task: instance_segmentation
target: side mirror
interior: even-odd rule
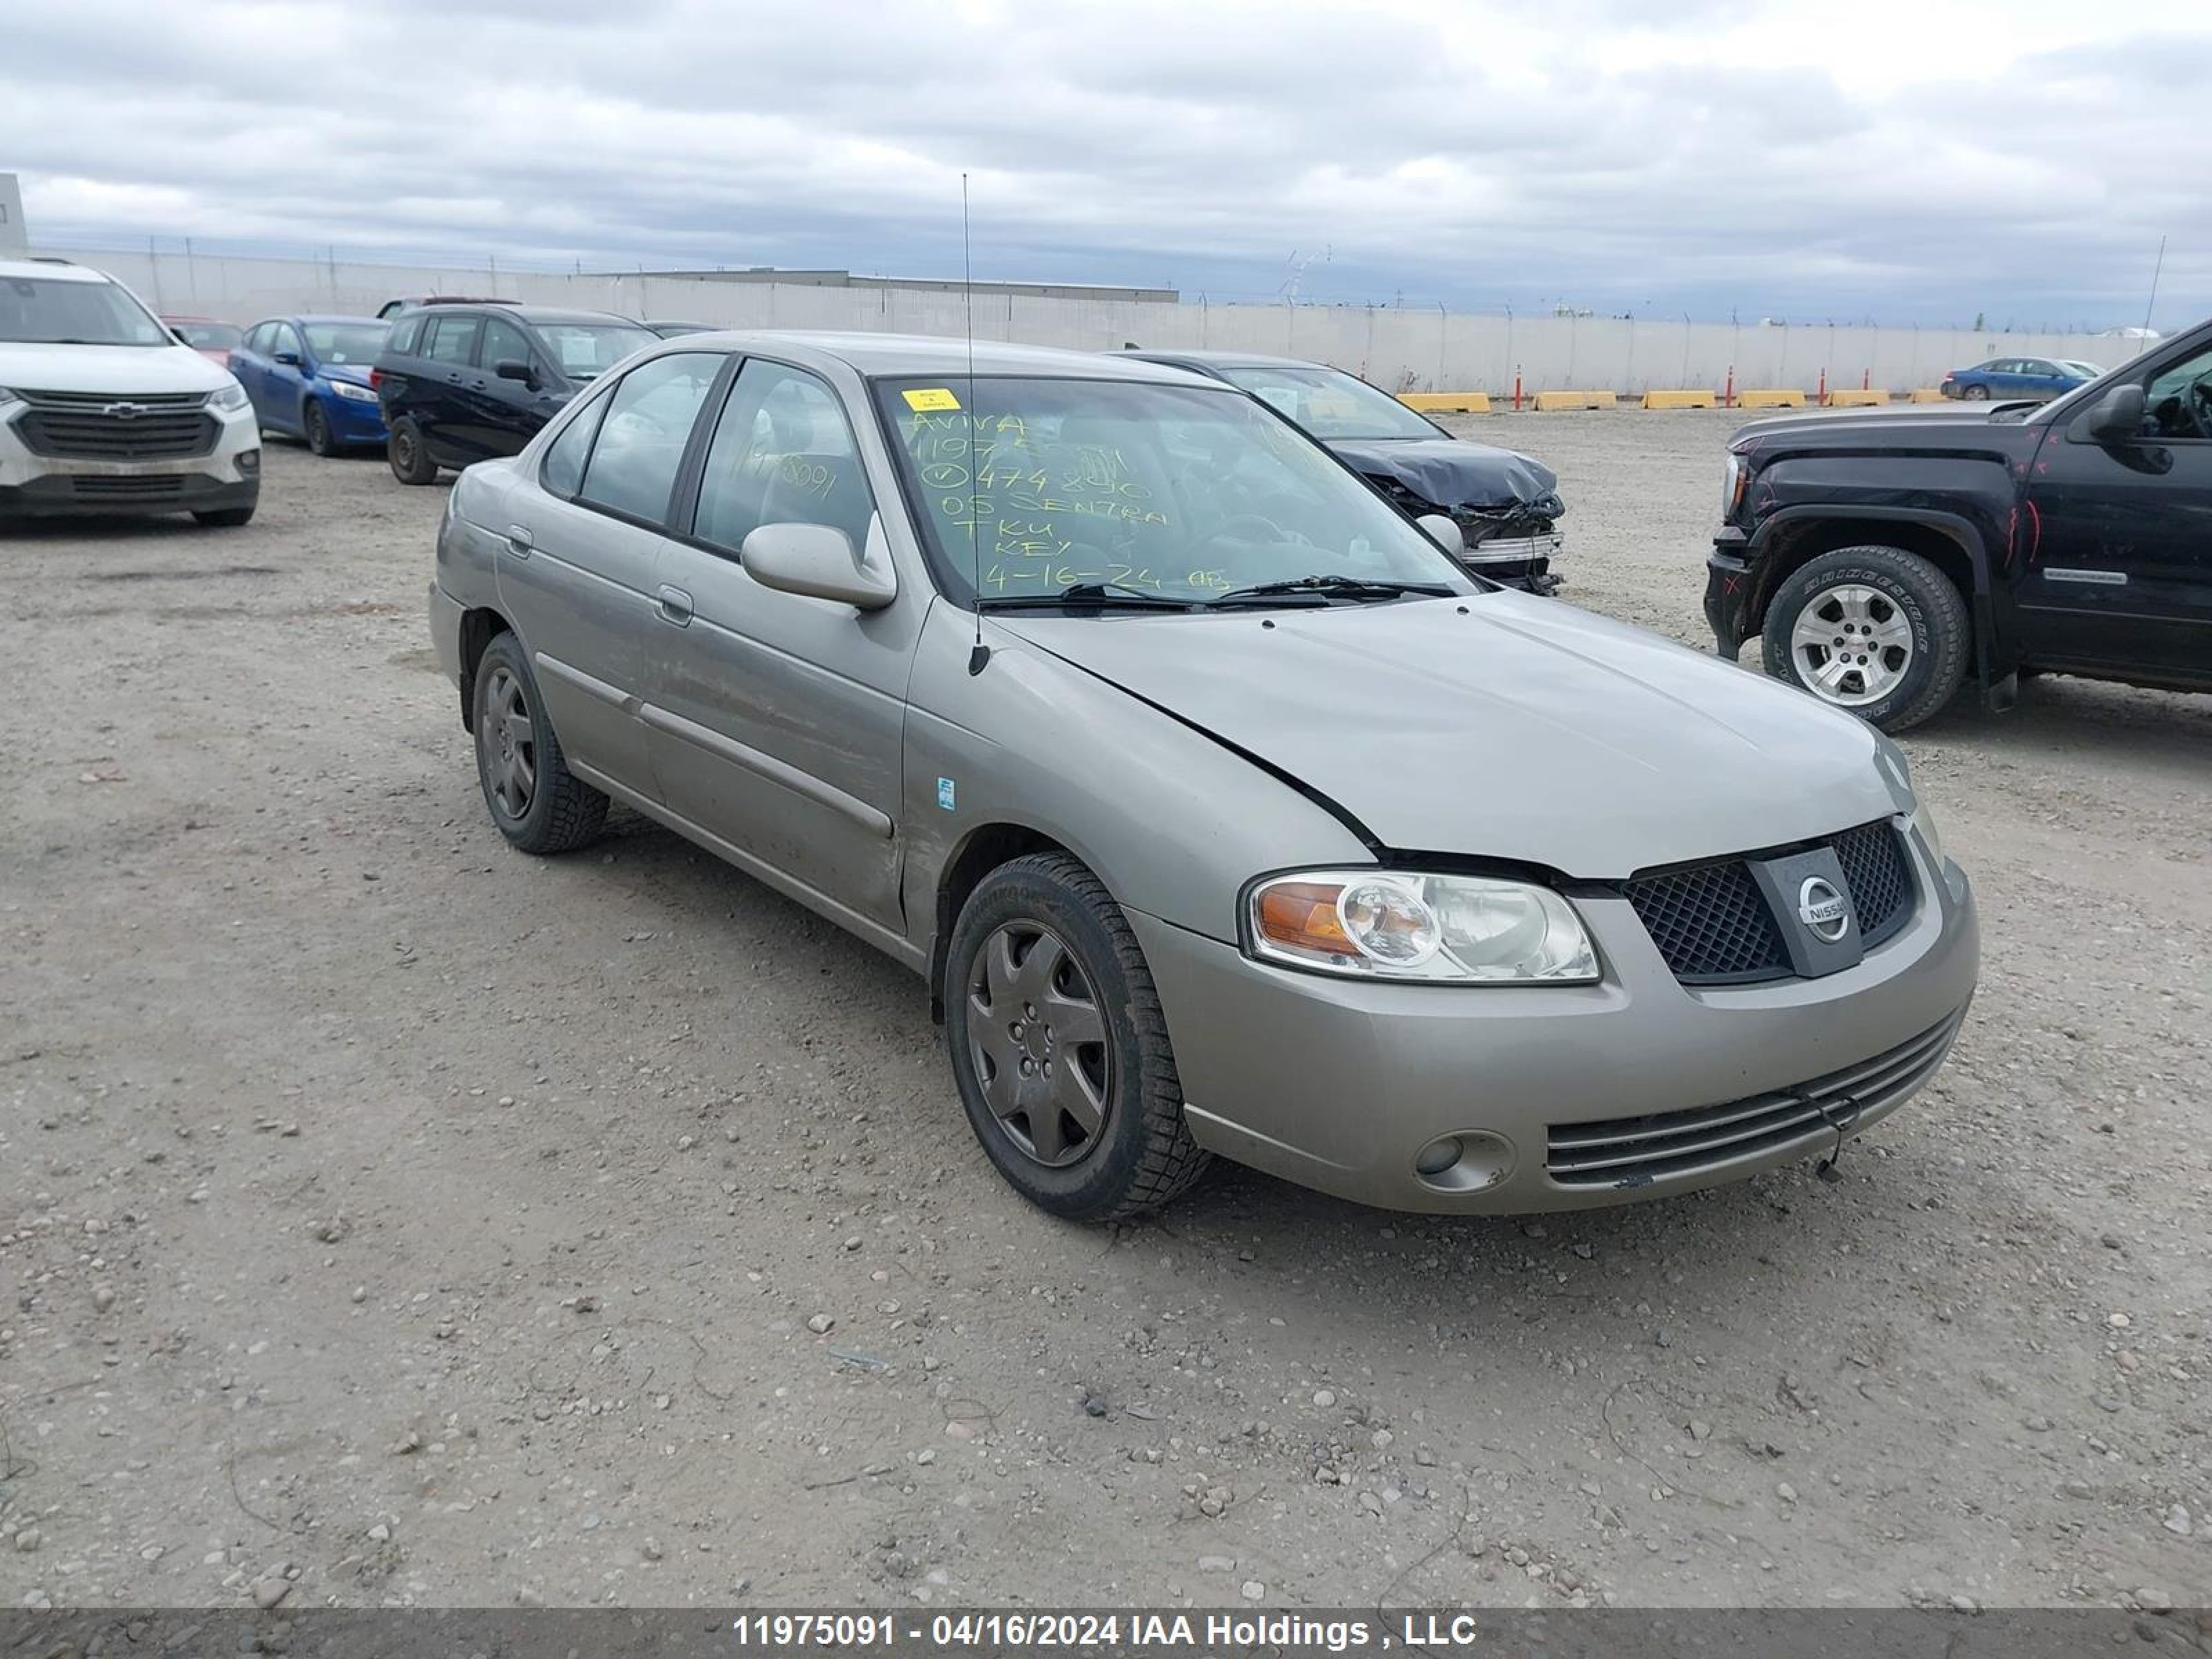
[[[2140,437],[2148,407],[2147,390],[2141,384],[2125,384],[2112,388],[2081,416],[2078,429],[2094,441],[2110,444],[2130,441]]]
[[[496,378],[533,384],[536,378],[532,367],[526,362],[509,359],[498,361],[494,367],[494,373]]]
[[[896,595],[896,584],[886,558],[872,557],[864,562],[842,530],[810,523],[787,522],[760,526],[745,537],[740,549],[741,562],[755,580],[771,589],[846,604],[865,611],[884,608]],[[870,555],[878,555],[881,532],[875,529],[870,536]]]
[[[1415,522],[1444,551],[1457,557],[1464,550],[1464,538],[1459,526],[1450,517],[1442,514],[1431,514],[1420,516]]]
[[[279,364],[295,367],[298,367],[301,362],[300,354],[286,349],[276,351],[272,356],[272,361]]]

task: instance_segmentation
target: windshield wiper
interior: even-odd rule
[[[977,602],[981,609],[1003,609],[1021,606],[1073,605],[1091,608],[1117,608],[1186,611],[1192,608],[1192,602],[1112,581],[1093,580],[1066,586],[1048,592],[986,596]]]
[[[1217,605],[1270,597],[1304,594],[1344,597],[1355,599],[1397,598],[1405,596],[1450,597],[1456,590],[1442,584],[1399,581],[1389,579],[1370,579],[1340,574],[1318,574],[1233,589],[1215,596],[1209,603]]]

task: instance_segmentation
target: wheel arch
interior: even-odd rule
[[[944,995],[950,940],[954,923],[969,896],[991,872],[1017,859],[1038,853],[1058,852],[1079,860],[1081,855],[1062,841],[1034,826],[1013,821],[998,820],[977,825],[961,839],[941,866],[937,880],[927,972],[932,1020],[944,1022]]]
[[[465,611],[459,624],[459,688],[464,730],[474,734],[474,688],[477,667],[492,641],[501,633],[516,633],[506,617],[494,608],[480,606]]]

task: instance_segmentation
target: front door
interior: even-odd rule
[[[799,368],[755,358],[730,382],[705,450],[690,537],[672,537],[662,553],[662,592],[675,609],[659,629],[647,714],[657,771],[667,805],[709,833],[843,910],[886,927],[899,929],[898,865],[905,691],[925,605],[908,594],[877,612],[772,590],[755,582],[741,564],[744,537],[763,523],[799,522],[833,526],[863,550],[881,536],[875,491],[840,399],[820,377]]]
[[[2058,426],[2037,453],[2027,491],[2027,567],[2015,591],[2026,656],[2033,664],[2116,669],[2153,677],[2166,672],[2198,681],[2212,676],[2212,349],[2203,349],[2148,365],[2141,373],[2149,404],[2142,434],[2130,441],[2101,443]]]

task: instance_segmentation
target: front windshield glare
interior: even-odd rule
[[[1077,584],[1101,583],[1198,605],[1232,589],[1318,574],[1469,588],[1442,551],[1322,450],[1236,392],[1105,380],[956,377],[880,383],[877,395],[944,584],[964,601],[973,582],[985,601],[1053,596]]]
[[[1309,432],[1326,441],[1373,439],[1434,439],[1439,435],[1436,428],[1388,394],[1340,370],[1320,368],[1279,367],[1231,367],[1222,370],[1232,382],[1274,408]]]
[[[122,289],[111,283],[15,277],[0,278],[0,341],[153,347],[173,345],[176,339]]]
[[[389,325],[380,322],[343,323],[310,323],[307,325],[307,341],[311,354],[318,362],[334,365],[373,363],[381,349],[389,331]]]

